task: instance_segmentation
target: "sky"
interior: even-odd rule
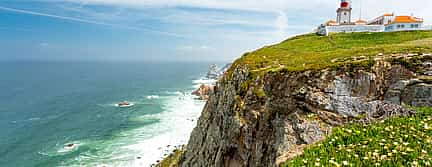
[[[336,13],[340,0],[0,0],[0,61],[27,61],[31,60],[48,61],[219,61],[231,61],[246,52],[254,50],[264,46],[277,43],[294,35],[311,32],[320,24],[330,19],[335,19]],[[425,24],[432,24],[432,0],[353,0],[353,18],[371,19],[382,14],[393,12],[397,15],[414,15],[425,19]]]

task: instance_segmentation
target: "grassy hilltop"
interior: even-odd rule
[[[328,67],[337,66],[347,62],[342,61],[355,57],[363,56],[368,57],[372,57],[381,53],[386,54],[409,53],[432,53],[432,31],[408,31],[406,32],[393,32],[371,33],[346,33],[332,34],[328,36],[321,36],[314,34],[310,34],[294,37],[272,46],[268,46],[244,55],[234,63],[234,66],[245,64],[250,68],[256,71],[262,71],[282,69],[289,71],[300,71],[312,69],[320,69]]]

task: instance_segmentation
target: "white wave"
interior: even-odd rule
[[[146,140],[140,141],[138,143],[124,147],[124,148],[137,151],[139,152],[136,159],[128,164],[121,164],[127,166],[149,166],[169,154],[178,146],[184,145],[188,140],[192,129],[196,126],[196,122],[204,105],[204,102],[194,100],[192,96],[187,96],[187,98],[181,99],[177,97],[173,97],[166,101],[163,107],[165,111],[161,113],[154,115],[155,117],[160,119],[160,123],[141,129],[143,131],[150,132],[154,134],[157,134]]]
[[[37,117],[33,118],[29,118],[28,121],[36,121],[42,119],[40,118]]]
[[[150,95],[145,98],[150,99],[158,99],[161,97],[157,95]]]
[[[214,84],[218,81],[214,79],[199,79],[197,80],[193,80],[192,83],[195,84]]]
[[[19,120],[11,121],[11,123],[15,124],[25,122],[29,122],[38,121],[42,119],[38,117],[34,117],[36,118],[30,118],[23,120]]]
[[[100,165],[95,166],[97,167],[111,167],[111,166],[104,164],[100,164]]]
[[[184,95],[184,93],[179,91],[174,91],[176,92],[166,92],[167,94],[172,95]]]
[[[100,157],[89,157],[89,155],[94,155],[94,153],[85,153],[76,158],[79,161],[69,162],[77,165],[66,165],[70,167],[73,166],[90,166],[131,167],[147,167],[169,154],[178,146],[186,144],[199,116],[204,105],[204,101],[196,101],[190,93],[173,92],[173,94],[160,99],[163,111],[157,114],[145,115],[133,118],[131,121],[141,121],[145,122],[151,120],[158,120],[158,123],[147,125],[141,128],[124,131],[117,135],[119,137],[111,141],[103,141],[103,144],[88,144],[103,150],[97,154]]]

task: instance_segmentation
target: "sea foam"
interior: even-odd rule
[[[157,99],[161,98],[157,95],[150,95],[145,98],[149,99]]]
[[[134,161],[123,165],[134,166],[149,166],[169,154],[176,148],[187,143],[190,133],[195,126],[200,113],[204,105],[204,102],[195,100],[192,96],[188,95],[184,98],[180,98],[176,96],[167,99],[163,106],[164,112],[152,116],[159,118],[161,122],[141,130],[146,131],[153,131],[157,134],[146,140],[141,141],[136,144],[127,146],[124,148],[141,152],[135,157],[138,157]]]
[[[122,132],[117,135],[123,136],[114,140],[115,141],[104,142],[103,146],[99,143],[97,147],[103,147],[103,157],[91,158],[88,154],[84,154],[77,158],[80,162],[73,162],[79,166],[86,166],[127,167],[146,167],[150,166],[170,153],[175,149],[182,145],[187,144],[188,139],[191,132],[196,125],[197,120],[205,103],[204,101],[197,100],[188,92],[178,92],[156,99],[164,111],[156,114],[145,115],[132,119],[136,121],[158,120],[158,122],[153,124],[147,125],[143,127]],[[68,166],[74,166],[74,165],[65,165]]]

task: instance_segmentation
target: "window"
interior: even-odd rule
[[[404,26],[402,23],[401,28],[405,28],[405,24]]]
[[[401,28],[401,25],[397,25],[397,28]]]

